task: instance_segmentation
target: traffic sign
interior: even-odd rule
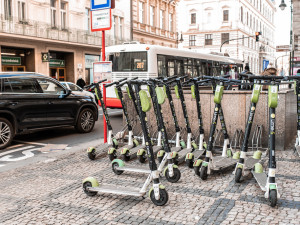
[[[276,46],[276,52],[286,52],[291,51],[291,49],[290,45],[282,45],[280,46]]]
[[[91,30],[92,32],[99,31],[110,30],[112,25],[111,22],[111,9],[102,9],[104,10],[91,11]]]
[[[268,67],[269,63],[269,60],[265,60],[264,58],[263,63],[263,70],[264,70]]]
[[[111,7],[111,0],[91,0],[91,8],[92,12],[94,10],[106,9],[110,9]]]

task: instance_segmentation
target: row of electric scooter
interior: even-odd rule
[[[99,193],[106,193],[135,196],[144,196],[152,181],[153,184],[149,191],[149,197],[154,204],[160,206],[165,205],[168,201],[168,194],[165,187],[160,183],[159,176],[164,175],[169,182],[175,183],[180,179],[181,175],[178,165],[184,162],[189,168],[193,168],[195,174],[204,180],[215,171],[223,171],[229,168],[234,168],[235,182],[241,182],[247,175],[252,174],[265,194],[265,198],[269,199],[272,208],[277,204],[277,200],[280,196],[275,178],[276,163],[275,154],[275,112],[278,102],[278,89],[280,82],[287,79],[295,80],[295,88],[299,105],[300,100],[299,89],[300,77],[262,76],[240,74],[243,80],[228,79],[228,76],[219,77],[203,76],[189,79],[185,76],[179,77],[177,76],[145,80],[131,79],[124,79],[104,85],[106,87],[115,86],[116,96],[121,100],[128,133],[128,142],[121,145],[114,134],[103,99],[102,92],[99,86],[104,80],[87,86],[88,89],[94,89],[95,94],[102,107],[108,129],[108,141],[97,148],[92,147],[87,150],[89,159],[94,160],[107,154],[112,163],[112,169],[115,174],[120,175],[125,172],[143,173],[149,175],[141,189],[99,184],[95,178],[89,177],[83,181],[84,192],[89,196],[93,196]],[[233,85],[252,86],[251,105],[245,130],[244,137],[241,149],[234,151],[231,147],[223,113],[221,103],[224,90]],[[248,152],[248,142],[260,93],[263,85],[268,85],[269,129],[269,147],[264,153],[260,150],[253,152]],[[215,105],[207,144],[205,143],[199,91],[201,86],[211,86],[214,93],[214,101]],[[193,137],[182,87],[190,87],[192,96],[195,99],[199,126],[198,137]],[[132,101],[140,123],[143,136],[141,145],[133,134],[133,120],[129,118],[127,107],[122,89],[126,86],[128,96]],[[175,146],[171,146],[171,141],[166,131],[162,106],[167,98],[170,107],[176,133]],[[186,143],[181,137],[181,130],[179,126],[171,93],[172,89],[180,100],[186,127]],[[150,136],[147,115],[153,105],[158,130],[156,138]],[[223,148],[219,149],[213,146],[218,118],[219,116],[224,138]],[[128,161],[137,157],[141,163],[148,161],[150,167],[142,166],[127,166],[124,161]],[[299,146],[300,130],[300,119],[298,115],[298,136],[295,147]],[[263,161],[268,158],[268,172],[264,172]],[[158,164],[154,161],[156,155]],[[153,145],[155,139],[157,144]]]

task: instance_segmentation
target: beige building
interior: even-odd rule
[[[5,71],[32,71],[48,75],[61,81],[70,81],[75,82],[80,74],[88,83],[92,78],[92,62],[100,60],[101,45],[102,41],[101,36],[101,32],[90,32],[90,0],[0,0],[0,49],[1,55],[0,70]],[[121,7],[112,10],[113,17],[112,30],[107,33],[106,43],[108,45],[120,42],[124,39],[129,39],[129,31],[125,32],[126,26],[128,30],[130,23],[125,10],[129,10],[129,6],[121,6],[120,0],[116,0],[116,5]]]
[[[176,24],[176,7],[178,0],[132,0],[132,7],[133,39],[142,43],[172,47],[177,47],[177,42],[178,36]]]

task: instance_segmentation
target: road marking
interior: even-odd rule
[[[25,147],[16,149],[9,151],[5,151],[7,152],[0,153],[0,157],[1,156],[13,153],[14,152],[16,152],[24,150],[35,147],[33,146],[27,146]]]
[[[16,140],[14,141],[25,144],[38,145],[45,146],[49,144],[40,143],[36,142],[28,142]]]
[[[11,155],[7,155],[1,158],[0,157],[0,161],[2,161],[13,162],[22,160],[33,157],[34,156],[34,152],[33,154],[32,151],[36,151],[40,150],[37,148],[32,149],[23,151],[22,150],[22,154],[26,155],[24,156],[15,158],[11,158],[15,156]]]

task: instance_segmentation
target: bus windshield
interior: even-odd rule
[[[109,56],[109,61],[112,61],[112,68],[113,72],[136,72],[147,71],[148,66],[147,59],[147,53],[146,51],[144,52],[122,52],[110,53]]]

